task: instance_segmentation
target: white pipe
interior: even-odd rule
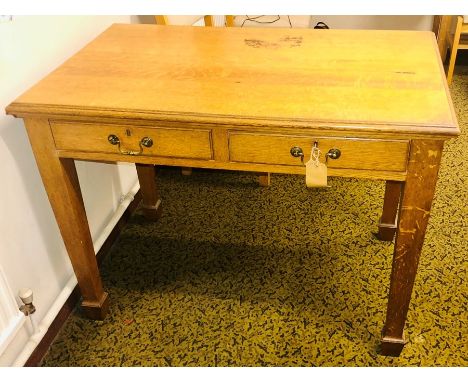
[[[34,334],[38,332],[38,328],[36,324],[34,316],[31,314],[27,317],[29,317],[30,325],[31,323],[32,333]]]
[[[77,284],[76,276],[73,274],[54,302],[45,316],[37,327],[37,331],[31,335],[28,341],[21,352],[15,360],[12,366],[19,367],[24,366],[24,365],[47,332],[51,324],[65,303]],[[140,187],[138,180],[136,182],[130,191],[126,194],[111,219],[94,242],[94,248],[96,254],[104,243],[134,198]]]

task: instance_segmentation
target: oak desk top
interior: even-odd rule
[[[376,131],[391,131],[444,137],[458,134],[458,128],[440,59],[434,60],[437,48],[433,32],[290,29],[218,28],[115,24],[11,104],[6,110],[14,115],[37,114],[68,116],[121,116],[127,118],[168,120],[172,119],[221,123],[262,124],[301,127],[324,125],[353,130]]]

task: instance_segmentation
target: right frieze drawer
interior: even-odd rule
[[[316,143],[321,152],[320,161],[325,162],[326,154],[332,149],[338,149],[342,155],[337,159],[329,159],[326,164],[332,168],[390,171],[406,171],[407,160],[408,156],[409,142],[405,140],[393,140],[363,139],[332,137],[288,135],[284,134],[262,134],[246,132],[232,131],[229,134],[229,147],[230,161],[235,162],[298,166],[302,165],[300,158],[295,157],[291,155],[291,149],[295,147],[300,148],[304,154],[304,162],[309,161],[312,147]]]

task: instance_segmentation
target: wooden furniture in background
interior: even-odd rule
[[[456,21],[456,25],[454,34],[448,34],[448,43],[450,47],[450,57],[448,69],[447,74],[447,79],[449,86],[451,83],[453,78],[453,74],[458,50],[464,50],[468,49],[468,22],[464,22],[463,16],[457,16]]]
[[[155,18],[156,24],[161,25],[169,25],[168,19],[166,15],[156,15]],[[205,26],[211,26],[209,27],[215,26],[214,16],[212,15],[206,15],[202,18],[204,18],[204,22]],[[226,15],[225,18],[225,26],[230,27],[234,27],[234,16],[232,15]]]
[[[211,27],[215,26],[214,16],[210,15],[205,15],[204,18],[205,26],[209,26]],[[225,18],[225,26],[230,27],[234,27],[234,16],[232,15],[226,15]]]
[[[396,231],[386,319],[381,340],[381,354],[399,355],[405,343],[403,332],[434,193],[444,141],[458,135],[459,130],[434,36],[431,32],[244,28],[209,28],[118,24],[111,27],[7,107],[7,113],[23,118],[43,181],[83,295],[82,309],[92,318],[103,318],[107,313],[108,299],[101,283],[74,164],[75,160],[136,162],[147,216],[154,219],[160,215],[160,197],[154,180],[154,165],[161,165],[296,174],[306,174],[301,158],[290,156],[291,147],[301,148],[306,162],[315,143],[322,151],[321,161],[325,162],[328,149],[339,149],[343,154],[337,159],[328,159],[328,175],[387,180],[381,223]],[[382,232],[381,238],[393,239],[393,232]]]
[[[448,35],[450,31],[451,22],[452,20],[452,16],[443,15],[435,15],[433,23],[433,31],[437,37],[437,41],[442,62],[445,62],[446,58],[447,51],[448,45]]]
[[[161,25],[168,25],[168,23],[167,16],[163,15],[157,15],[156,14],[155,19],[156,24]]]

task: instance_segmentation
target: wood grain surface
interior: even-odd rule
[[[402,127],[409,132],[418,127],[424,132],[457,136],[458,130],[433,32],[382,31],[238,28],[201,28],[181,26],[129,25],[115,24],[10,105],[7,112],[19,115],[26,113],[96,116],[115,116],[118,112],[129,118],[167,118],[189,116],[214,121],[224,118],[233,121],[275,121],[285,125],[316,122],[341,123],[361,128],[379,125],[385,130],[388,124]]]
[[[397,171],[405,171],[408,154],[408,141],[391,140],[387,141],[367,139],[346,139],[322,137],[284,135],[266,135],[237,132],[232,132],[229,136],[230,160],[236,162],[243,162],[301,166],[310,159],[311,149],[316,141],[321,152],[320,158],[321,163],[326,161],[326,155],[330,149],[339,149],[342,155],[337,159],[327,159],[327,165],[331,168],[340,168]],[[300,147],[304,154],[303,162],[298,158],[293,157],[290,152],[291,147]]]
[[[141,151],[140,156],[168,156],[178,158],[212,159],[211,131],[206,129],[192,129],[156,127],[137,127],[129,125],[112,125],[87,123],[51,122],[51,128],[57,149],[85,151],[90,152],[118,153],[129,151],[137,152]],[[140,147],[140,141],[146,137],[151,138],[154,143],[149,147]],[[120,146],[110,144],[108,140],[109,135],[116,135],[121,142]]]

